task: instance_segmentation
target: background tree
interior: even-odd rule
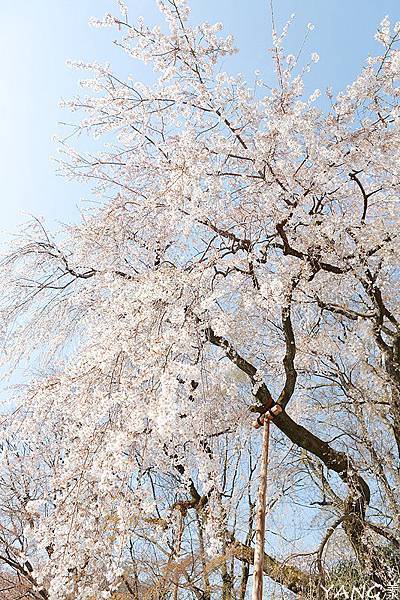
[[[63,142],[59,168],[66,176],[93,183],[98,205],[82,213],[82,223],[53,236],[38,220],[29,225],[2,264],[4,355],[7,367],[32,365],[34,376],[12,399],[14,408],[3,420],[1,561],[16,572],[37,599],[108,597],[118,589],[130,597],[207,598],[245,598],[251,571],[255,476],[259,451],[259,438],[251,427],[251,413],[263,414],[276,401],[285,411],[274,420],[268,547],[264,568],[271,580],[293,593],[328,582],[329,572],[344,552],[370,581],[383,586],[392,581],[399,544],[399,395],[398,246],[400,25],[382,21],[376,38],[382,43],[382,54],[369,60],[354,83],[335,98],[328,90],[329,109],[317,109],[318,90],[304,99],[302,78],[308,70],[282,48],[287,29],[272,35],[277,84],[272,90],[260,79],[254,88],[221,70],[221,59],[235,51],[231,37],[221,37],[221,24],[192,26],[186,0],[158,0],[167,27],[148,27],[144,22],[130,23],[124,3],[119,17],[107,16],[93,25],[118,27],[121,47],[129,56],[149,63],[158,76],[152,85],[119,78],[108,65],[76,63],[93,74],[81,84],[91,93],[64,104],[83,115],[75,130],[103,140],[102,149],[83,152]]]

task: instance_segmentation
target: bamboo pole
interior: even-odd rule
[[[264,419],[261,461],[256,521],[256,534],[254,558],[253,584],[252,593],[252,600],[262,600],[263,596],[263,580],[265,525],[267,486],[268,465],[270,420],[268,417]]]

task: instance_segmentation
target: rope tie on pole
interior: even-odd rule
[[[254,557],[254,566],[252,596],[252,600],[262,600],[263,596],[263,572],[265,537],[265,525],[268,469],[270,425],[272,419],[282,412],[282,407],[278,404],[274,404],[271,408],[253,422],[255,429],[263,428],[262,450],[257,504],[256,525],[256,535]]]

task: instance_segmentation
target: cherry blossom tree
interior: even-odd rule
[[[272,587],[278,585],[291,594],[326,583],[340,552],[351,558],[367,579],[383,587],[393,575],[385,549],[399,550],[400,344],[398,274],[400,162],[400,25],[384,19],[378,29],[379,55],[370,58],[355,81],[335,97],[328,89],[325,110],[317,107],[318,91],[305,97],[303,80],[318,55],[302,64],[282,47],[290,25],[272,35],[277,85],[271,90],[261,77],[252,88],[244,79],[221,71],[221,59],[236,52],[231,36],[222,36],[222,24],[192,26],[187,0],[157,0],[166,26],[151,27],[142,20],[132,23],[122,1],[119,15],[92,21],[93,26],[117,27],[121,49],[130,57],[148,63],[156,75],[152,85],[118,77],[109,65],[72,63],[91,74],[81,84],[88,92],[63,104],[77,115],[76,132],[93,136],[90,152],[62,141],[59,167],[66,177],[90,183],[98,203],[82,211],[81,223],[51,234],[38,219],[28,224],[2,262],[2,322],[4,366],[10,371],[21,366],[31,375],[12,395],[12,408],[3,418],[2,434],[0,560],[17,574],[32,596],[51,600],[109,598],[116,590],[132,598],[246,598],[253,559],[253,522],[260,438],[251,421],[278,402],[284,411],[273,420],[265,573]]]

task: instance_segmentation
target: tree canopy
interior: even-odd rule
[[[315,52],[305,64],[283,50],[288,27],[272,35],[276,85],[271,89],[261,77],[253,84],[222,70],[221,59],[235,52],[232,37],[223,35],[221,23],[192,25],[187,0],[157,0],[166,26],[130,21],[123,1],[119,16],[107,15],[92,25],[117,27],[121,51],[146,63],[156,74],[152,85],[118,77],[109,65],[73,63],[89,73],[83,93],[64,104],[77,115],[75,133],[92,136],[88,151],[64,139],[58,165],[63,175],[91,184],[98,203],[82,211],[81,222],[54,234],[36,219],[25,228],[2,262],[2,325],[4,367],[29,370],[29,381],[12,392],[12,405],[3,419],[0,500],[0,560],[15,572],[32,596],[51,600],[109,598],[115,591],[130,598],[245,599],[253,556],[253,524],[260,438],[250,423],[277,402],[284,410],[273,421],[267,543],[264,565],[271,587],[290,595],[323,584],[344,556],[373,584],[385,586],[394,580],[399,548],[400,387],[399,240],[400,144],[400,25],[383,20],[376,34],[381,54],[369,58],[354,82],[335,97],[328,89],[322,109],[318,104],[319,90],[305,97],[303,79],[318,57]]]

